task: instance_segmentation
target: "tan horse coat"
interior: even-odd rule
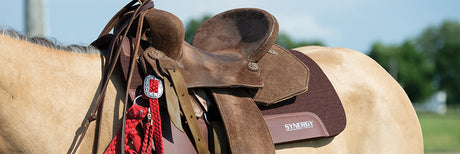
[[[88,55],[56,50],[14,39],[0,34],[0,153],[65,153],[74,146],[85,118],[93,107],[98,86],[101,79],[103,58],[99,55]],[[276,146],[278,153],[423,153],[423,146],[422,133],[417,117],[408,97],[396,81],[380,66],[374,61],[365,55],[355,51],[341,48],[309,47],[296,49],[314,59],[330,79],[343,103],[347,118],[347,125],[344,131],[336,137],[310,140]],[[106,147],[118,129],[123,95],[124,95],[119,73],[110,79],[104,109],[100,147]],[[90,153],[94,136],[94,122],[78,152],[83,153]],[[101,148],[99,152],[105,150]]]

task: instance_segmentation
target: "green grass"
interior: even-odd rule
[[[429,113],[417,113],[419,118],[422,129],[423,134],[424,142],[425,153],[450,152],[460,152],[460,109],[449,109],[445,115],[440,115]]]

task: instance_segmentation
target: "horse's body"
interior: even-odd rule
[[[48,48],[9,37],[4,35],[0,35],[0,153],[14,153],[18,152],[33,153],[65,153],[75,146],[77,139],[84,121],[93,107],[102,72],[103,57],[98,54],[80,54]],[[296,49],[314,59],[327,75],[334,86],[343,104],[347,118],[347,125],[344,131],[336,137],[314,139],[280,145],[276,145],[277,152],[282,153],[400,153],[423,153],[423,143],[421,129],[416,115],[409,99],[397,82],[380,66],[370,58],[356,51],[340,48],[306,47]],[[104,105],[100,147],[107,147],[119,127],[123,103],[120,98],[124,98],[124,93],[121,73],[115,72],[108,87]],[[94,136],[94,123],[92,123],[78,153],[91,153]],[[99,153],[106,149],[100,148]]]

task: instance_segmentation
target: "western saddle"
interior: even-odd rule
[[[106,26],[97,40],[91,45],[108,49],[103,80],[101,94],[98,98],[96,107],[87,123],[101,118],[102,105],[105,88],[114,69],[121,69],[125,76],[127,93],[124,114],[135,97],[144,94],[143,79],[152,74],[164,83],[164,95],[159,98],[164,153],[274,153],[276,144],[313,138],[335,136],[345,128],[345,115],[339,99],[328,79],[317,65],[308,57],[296,51],[289,51],[274,44],[278,34],[278,23],[274,16],[264,10],[252,8],[235,9],[218,14],[202,24],[195,34],[191,45],[184,41],[184,28],[182,22],[174,15],[166,11],[155,9],[152,0],[133,0],[116,14]],[[125,117],[124,115],[121,136],[125,136]],[[145,103],[145,97],[138,100],[137,104]],[[122,145],[119,150],[124,153],[126,148]],[[96,136],[94,150],[98,149]],[[100,132],[98,124],[95,132]],[[121,139],[121,144],[124,145],[125,140]],[[114,34],[108,34],[113,29]]]

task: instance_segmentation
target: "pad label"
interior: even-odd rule
[[[300,122],[292,123],[284,124],[286,132],[287,131],[292,131],[304,129],[312,128],[314,127],[313,122],[314,121],[304,121]]]

